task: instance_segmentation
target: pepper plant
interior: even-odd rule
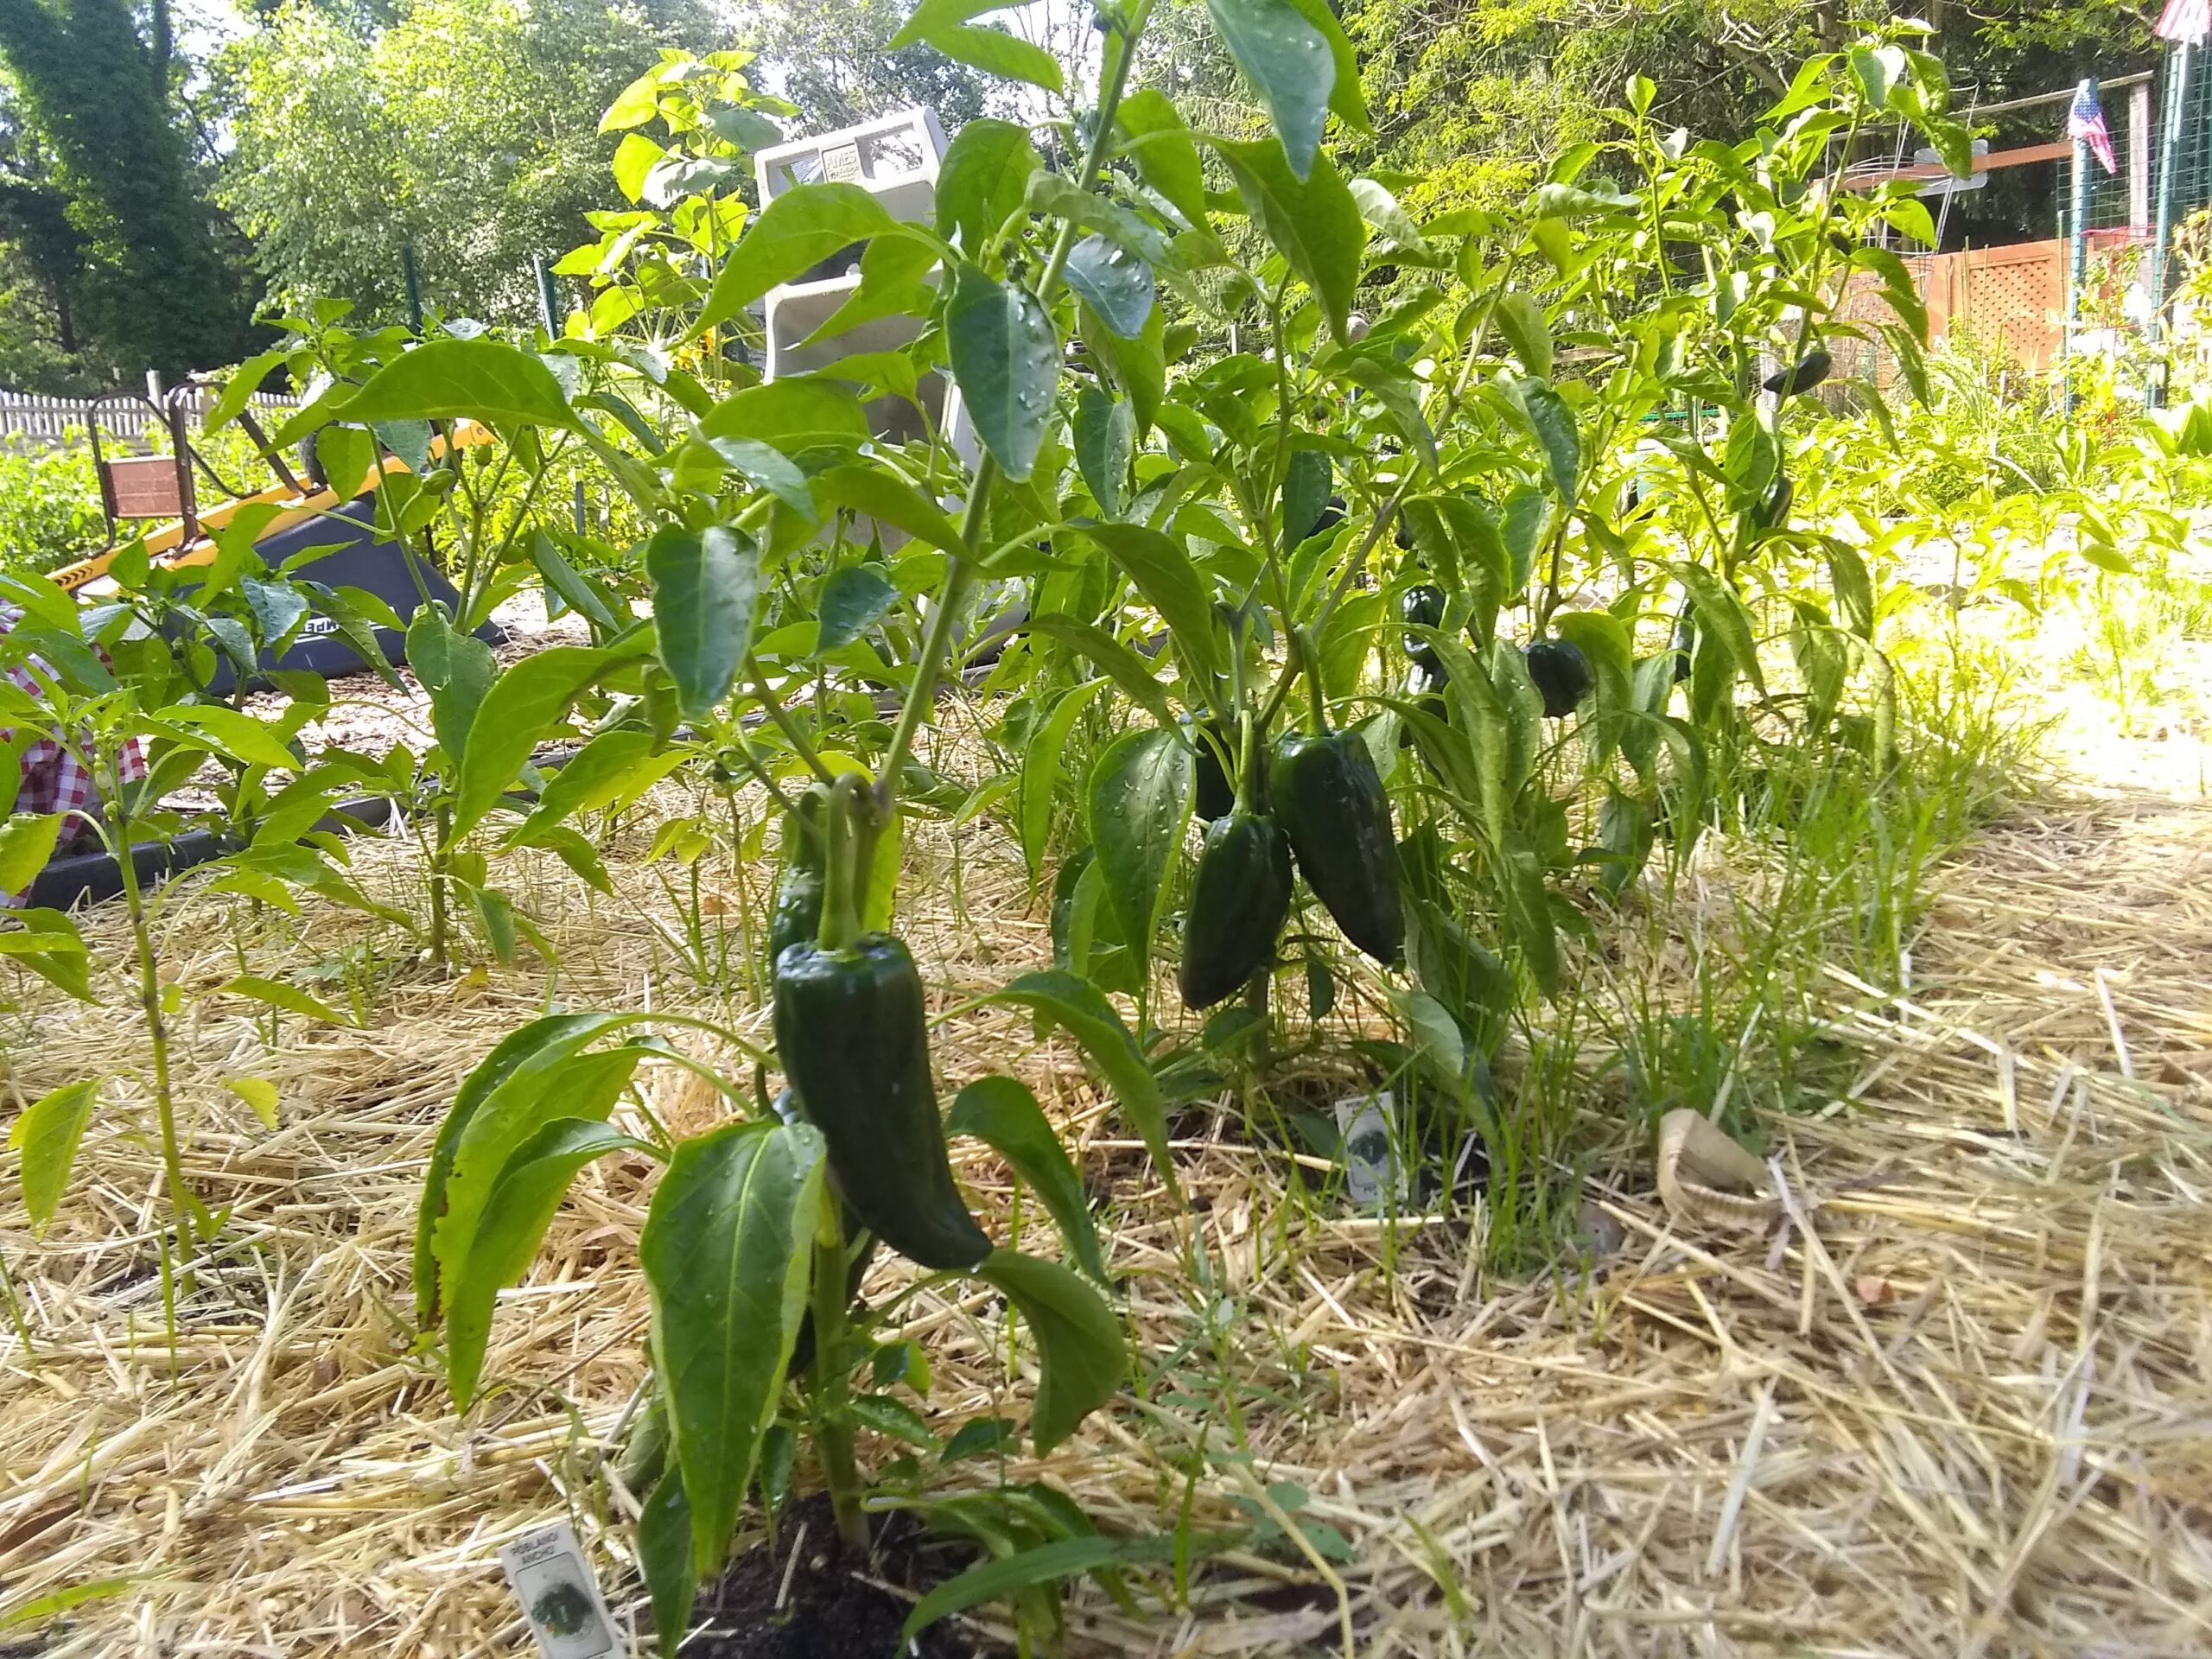
[[[1032,1431],[1048,1446],[1114,1391],[1122,1362],[1113,1315],[1077,1274],[995,1246],[967,1211],[944,1155],[918,972],[895,934],[902,821],[942,785],[919,747],[988,583],[1019,584],[1028,616],[989,683],[1026,703],[1021,777],[962,810],[1009,801],[1033,868],[1058,840],[1083,924],[1059,968],[1020,977],[994,996],[1065,1028],[1108,1079],[1172,1188],[1151,999],[1193,805],[1210,819],[1181,918],[1184,1001],[1265,1001],[1298,877],[1376,971],[1440,1086],[1464,1101],[1525,981],[1548,995],[1567,973],[1560,936],[1590,928],[1569,875],[1594,862],[1615,892],[1636,874],[1664,815],[1694,835],[1708,750],[1738,729],[1738,682],[1770,714],[1757,616],[1785,601],[1808,668],[1807,728],[1834,717],[1847,674],[1872,662],[1865,573],[1847,544],[1793,524],[1779,435],[1791,404],[1830,375],[1848,279],[1871,278],[1898,320],[1881,332],[1912,377],[1923,323],[1897,258],[1859,238],[1876,219],[1915,230],[1925,212],[1892,189],[1843,196],[1819,181],[1867,120],[1902,117],[1963,155],[1934,61],[1883,41],[1810,63],[1758,138],[1732,148],[1655,128],[1649,82],[1632,85],[1616,140],[1563,156],[1525,211],[1412,219],[1381,181],[1346,176],[1324,132],[1367,128],[1349,47],[1319,0],[1220,0],[1209,10],[1268,119],[1257,139],[1193,131],[1163,91],[1130,84],[1151,0],[1103,5],[1096,98],[1045,126],[970,122],[945,155],[931,222],[899,221],[858,185],[798,183],[751,213],[735,163],[768,133],[737,61],[670,58],[617,105],[638,209],[564,264],[595,288],[558,341],[442,339],[398,353],[321,413],[342,423],[473,418],[513,443],[581,444],[645,528],[635,548],[589,550],[653,608],[501,709],[503,754],[564,727],[573,705],[654,658],[686,733],[600,734],[593,783],[538,808],[543,831],[686,743],[753,784],[783,829],[787,868],[771,919],[774,1055],[712,1033],[790,1086],[787,1114],[718,1077],[734,1121],[685,1141],[609,1127],[658,1015],[555,1013],[515,1033],[469,1077],[442,1129],[421,1209],[417,1303],[464,1402],[476,1392],[495,1290],[519,1276],[575,1170],[618,1148],[666,1160],[640,1249],[653,1299],[655,1382],[671,1454],[645,1502],[640,1549],[666,1626],[728,1548],[771,1421],[787,1410],[811,1431],[843,1537],[865,1538],[850,1389],[855,1265],[880,1242],[931,1272],[980,1274],[1023,1309],[1045,1363]],[[741,343],[764,296],[857,247],[858,285],[821,338],[884,316],[911,319],[911,341],[763,385]],[[926,0],[902,34],[1063,94],[1061,71],[952,0]],[[488,766],[449,829],[456,841],[504,809]],[[1606,791],[1582,856],[1570,753]],[[1057,764],[1077,717],[1103,728],[1082,776]],[[1616,502],[1639,439],[1661,456],[1632,508]],[[1135,1029],[1090,975],[1113,944]],[[1052,833],[1063,785],[1084,804],[1073,836]],[[1834,608],[1804,591],[1808,565],[1825,566]]]

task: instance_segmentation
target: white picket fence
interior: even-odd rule
[[[14,448],[55,448],[79,441],[96,419],[103,443],[130,449],[143,449],[149,426],[159,423],[160,416],[153,407],[137,397],[118,395],[97,400],[50,397],[0,390],[0,442]],[[256,393],[250,406],[267,429],[299,407],[299,399],[285,394]],[[188,423],[199,430],[219,395],[213,389],[194,389],[183,395]]]

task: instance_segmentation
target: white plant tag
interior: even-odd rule
[[[606,1605],[594,1573],[591,1569],[570,1524],[564,1520],[529,1532],[498,1552],[510,1586],[546,1659],[609,1659],[626,1651]]]
[[[1402,1208],[1408,1199],[1408,1171],[1395,1156],[1395,1104],[1392,1094],[1386,1090],[1371,1096],[1344,1099],[1335,1103],[1334,1110],[1339,1129],[1347,1193],[1353,1204],[1363,1209],[1381,1207],[1389,1202]]]

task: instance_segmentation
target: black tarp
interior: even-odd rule
[[[315,548],[328,550],[294,571],[294,576],[334,588],[353,588],[370,593],[390,605],[404,622],[410,619],[425,597],[444,602],[449,612],[459,610],[458,593],[441,572],[396,543],[376,539],[373,496],[365,495],[345,506],[312,518],[257,541],[255,550],[272,569]],[[368,665],[326,616],[312,614],[280,660],[264,652],[261,667],[309,670],[335,679],[364,671]],[[390,628],[378,628],[377,641],[393,664],[404,662],[404,636]],[[226,696],[236,683],[230,662],[220,655],[208,691]],[[496,645],[505,636],[488,622],[477,631],[479,637]]]

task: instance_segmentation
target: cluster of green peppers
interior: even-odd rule
[[[1301,651],[1313,693],[1313,731],[1287,733],[1274,742],[1264,770],[1264,805],[1255,726],[1246,717],[1234,804],[1210,822],[1195,871],[1178,983],[1185,1007],[1203,1009],[1232,995],[1271,960],[1293,897],[1293,862],[1350,941],[1386,966],[1400,957],[1404,940],[1394,834],[1388,797],[1366,744],[1357,732],[1328,730],[1308,647]]]
[[[950,1169],[931,1071],[924,988],[912,956],[898,938],[860,929],[860,869],[864,868],[863,785],[855,775],[827,795],[812,795],[819,834],[803,817],[786,823],[785,855],[772,919],[773,1031],[797,1110],[823,1134],[833,1183],[849,1215],[880,1242],[929,1269],[966,1270],[978,1267],[993,1248],[963,1201]],[[811,938],[804,931],[810,906],[817,919]]]

